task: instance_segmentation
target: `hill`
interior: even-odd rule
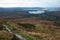
[[[13,22],[13,21],[2,21],[2,20],[0,20],[0,38],[4,40],[6,39],[6,40],[19,40],[19,37],[14,34],[20,35],[19,36],[21,35],[22,36],[20,39],[22,39],[23,36],[23,39],[26,39],[26,40],[60,40],[60,27],[54,23],[53,21],[49,21],[49,20],[36,20],[36,19],[30,19],[30,18],[29,19],[23,19],[23,20],[20,20],[20,22]],[[4,34],[6,34],[5,36]],[[3,36],[1,36],[2,34]],[[7,36],[8,35],[8,36]]]

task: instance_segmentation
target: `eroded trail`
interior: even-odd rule
[[[3,24],[3,25],[6,29],[8,32],[12,33],[18,38],[21,40],[27,40],[25,38],[20,35],[17,34],[13,32],[9,29],[7,25]]]

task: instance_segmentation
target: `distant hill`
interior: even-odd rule
[[[44,19],[53,20],[57,21],[55,20],[59,20],[60,22],[60,11],[52,11],[48,12],[48,11],[42,14],[39,15]]]
[[[11,19],[15,19],[26,18],[30,18],[35,17],[39,19],[39,18],[43,19],[56,20],[60,20],[60,12],[59,8],[52,8],[54,9],[51,8],[44,9],[46,8],[33,7],[27,8],[29,7],[24,8],[20,8],[16,7],[18,8],[0,8],[0,18],[4,18],[8,19],[6,18]],[[34,14],[30,14],[29,11],[38,11],[39,10],[46,11],[44,13]],[[50,9],[52,10],[50,12]],[[55,10],[55,11],[54,12],[54,10]]]
[[[6,18],[12,17],[10,18],[15,17],[27,17],[31,14],[27,12],[32,11],[42,10],[43,8],[34,7],[28,8],[29,7],[24,8],[20,8],[18,7],[16,8],[0,8],[0,17],[8,17]]]
[[[46,9],[49,11],[60,11],[60,7],[47,7]]]

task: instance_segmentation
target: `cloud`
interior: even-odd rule
[[[60,0],[0,0],[0,7],[59,7],[60,6],[59,3],[60,5]]]
[[[36,6],[34,5],[38,4],[38,2],[30,0],[31,1],[25,0],[27,1],[21,0],[2,0],[4,1],[0,1],[0,7],[12,7],[16,6],[20,7],[18,6],[22,7],[31,6]]]

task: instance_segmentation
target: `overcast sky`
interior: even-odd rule
[[[0,0],[0,7],[60,7],[60,0]]]

